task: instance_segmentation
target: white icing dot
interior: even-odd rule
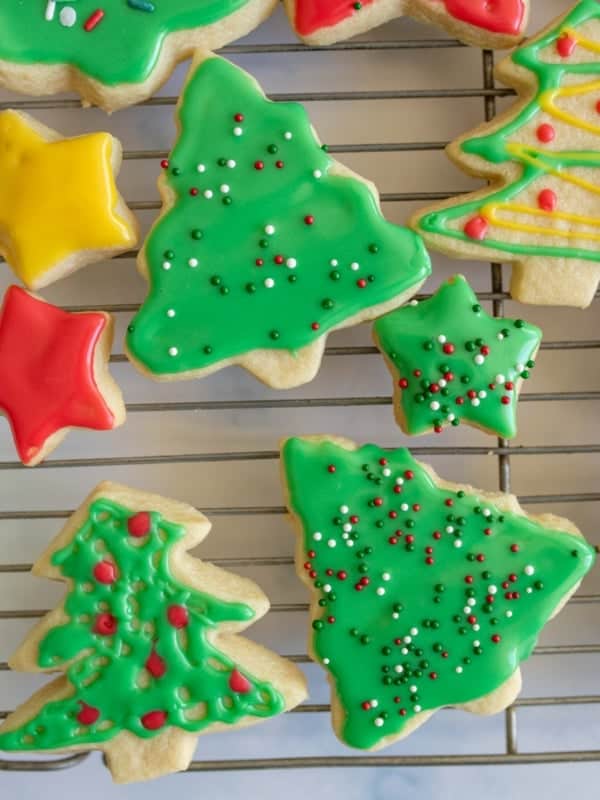
[[[196,168],[199,173],[204,173],[206,169],[206,167],[204,164],[200,163],[199,163]]]
[[[233,128],[233,134],[238,137],[242,135],[243,134],[243,130],[241,127],[237,126]]]
[[[376,593],[378,596],[382,596],[384,595],[386,591],[385,588],[381,587],[378,587],[376,591]]]
[[[317,169],[313,171],[313,176],[317,179],[321,178],[322,176],[322,172],[319,170]]]
[[[466,614],[467,615],[471,613],[471,610],[469,606],[465,606],[463,609],[464,614]]]
[[[485,360],[485,358],[482,354],[478,354],[473,358],[474,362],[476,365],[480,365],[484,364]]]
[[[335,539],[329,539],[327,542],[328,547],[333,548],[337,545],[335,544],[337,544]]]
[[[354,540],[350,539],[348,539],[346,543],[348,545],[346,546],[353,547],[354,545]]]
[[[454,542],[454,547],[457,548],[461,548],[463,544],[462,540],[458,539],[457,538]]]
[[[322,539],[322,533],[320,532],[317,532],[313,533],[313,540],[316,541],[321,541]]]
[[[342,533],[342,539],[347,540],[349,538],[349,534],[347,532],[343,532],[345,533]]]
[[[273,288],[275,284],[275,282],[273,278],[266,278],[264,281],[264,286],[267,288]]]
[[[400,615],[396,612],[393,612],[392,615],[393,619],[398,619]]]
[[[440,409],[440,403],[437,401],[432,401],[430,404],[430,409],[434,411],[436,411]]]
[[[455,420],[456,418],[455,414],[451,413],[447,415],[447,420],[451,422]]]
[[[167,261],[164,261],[162,265],[162,268],[167,271],[171,269],[172,265],[171,262]]]
[[[391,579],[391,575],[389,572],[386,572],[382,573],[382,578],[384,581],[388,581]]]
[[[220,191],[224,194],[230,193],[229,192],[230,190],[230,186],[226,184],[222,184],[220,187]]]
[[[527,565],[524,569],[525,574],[529,576],[533,575],[535,571],[535,568],[531,565]]]
[[[77,13],[75,9],[71,6],[67,6],[61,9],[59,16],[60,23],[65,27],[73,27],[77,20]]]
[[[374,725],[377,727],[382,727],[384,724],[384,719],[381,717],[376,717],[374,721]]]
[[[293,136],[292,132],[288,131],[286,131],[283,135],[284,139],[288,140],[288,141],[292,139],[293,137]]]
[[[264,229],[266,234],[268,235],[272,235],[274,234],[276,229],[274,225],[270,224],[267,224]]]
[[[352,262],[350,265],[351,270],[355,271],[359,270],[360,266],[358,262]]]
[[[169,318],[173,318],[176,314],[175,310],[173,309],[168,309],[166,313],[166,314]]]
[[[409,651],[408,650],[407,648],[403,647],[401,650],[401,654],[403,655],[407,655]]]
[[[294,269],[297,265],[297,260],[294,258],[288,258],[286,261],[286,266],[291,269]]]
[[[410,301],[408,305],[413,306],[417,306],[419,303],[419,301],[415,299],[414,299]]]
[[[479,624],[475,624],[472,626],[472,630],[475,632],[477,632],[480,630],[480,626]]]
[[[386,477],[392,476],[391,475],[391,469],[390,469],[386,467],[382,470],[382,474]]]
[[[498,374],[497,376],[496,374],[495,382],[500,385],[504,384],[506,380],[505,376],[502,374]]]
[[[470,607],[472,607],[476,605],[477,601],[475,598],[469,598],[467,601],[467,605]]]
[[[347,505],[343,505],[339,507],[339,509],[340,513],[345,514],[346,514],[349,512],[349,508]]]
[[[525,368],[524,364],[520,363],[516,365],[516,369],[518,373],[522,372]]]
[[[531,594],[533,591],[534,590],[530,587],[527,587],[526,592],[527,594]]]
[[[339,263],[337,259],[331,259],[330,262],[330,266],[334,267],[338,266]]]
[[[213,191],[208,189],[206,190],[205,190],[203,194],[206,199],[211,199],[213,196]]]
[[[228,168],[230,168],[232,169],[236,167],[236,161],[232,159],[228,159],[226,163]]]
[[[447,339],[445,335],[439,335],[438,338],[438,342],[442,344],[446,343]]]
[[[188,261],[188,266],[191,268],[196,268],[198,265],[198,259],[191,257]]]
[[[174,346],[173,346],[169,348],[168,352],[170,356],[174,357],[178,355],[178,348]]]

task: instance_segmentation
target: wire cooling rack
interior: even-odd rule
[[[444,476],[506,491],[530,487],[520,500],[526,507],[545,508],[576,518],[593,542],[592,522],[600,501],[600,492],[593,491],[600,450],[588,425],[597,410],[600,333],[590,314],[597,313],[597,299],[588,313],[521,309],[521,314],[550,323],[539,361],[548,365],[541,389],[522,395],[521,424],[526,433],[514,444],[464,429],[441,438],[407,441],[393,425],[388,377],[365,329],[335,335],[327,349],[321,374],[315,383],[294,392],[273,393],[231,370],[198,383],[157,386],[134,373],[121,352],[112,356],[113,370],[128,394],[129,425],[118,434],[73,434],[54,457],[30,472],[13,459],[8,431],[0,430],[0,645],[0,709],[0,720],[38,684],[31,675],[16,684],[5,660],[25,631],[60,597],[26,575],[39,550],[98,479],[112,478],[194,502],[216,523],[201,553],[220,565],[250,575],[265,585],[273,601],[271,615],[256,627],[260,639],[281,651],[287,642],[289,659],[306,666],[311,682],[311,700],[287,715],[282,725],[292,725],[299,716],[310,736],[316,728],[329,750],[287,755],[272,738],[250,758],[229,747],[191,765],[190,771],[257,770],[309,767],[400,767],[598,761],[600,754],[592,737],[569,746],[522,746],[518,734],[522,716],[534,711],[541,721],[532,733],[535,742],[549,708],[563,711],[573,711],[574,724],[580,727],[582,707],[599,707],[600,699],[589,680],[600,642],[591,642],[600,594],[589,584],[570,601],[562,628],[550,627],[559,640],[539,645],[530,664],[537,684],[496,720],[495,745],[489,746],[485,722],[461,715],[456,724],[473,726],[474,738],[484,731],[484,745],[457,749],[442,731],[432,752],[427,746],[429,724],[411,738],[416,745],[399,744],[383,755],[355,753],[336,745],[327,728],[329,711],[324,680],[305,654],[306,603],[293,575],[292,540],[277,493],[277,434],[327,431],[351,434],[362,440],[377,436],[384,445],[410,444],[414,453],[437,465]],[[513,93],[493,83],[494,54],[472,50],[458,74],[426,73],[433,85],[404,88],[403,73],[416,60],[452,65],[455,55],[468,50],[448,39],[374,38],[368,39],[317,49],[294,43],[254,43],[227,47],[223,54],[259,67],[270,57],[303,58],[309,53],[345,70],[350,58],[383,59],[378,75],[392,62],[399,66],[389,89],[363,82],[357,66],[329,91],[270,92],[273,99],[302,101],[319,117],[320,107],[332,109],[324,124],[341,114],[338,131],[354,119],[363,141],[330,144],[330,150],[353,166],[366,158],[362,174],[387,176],[381,198],[386,216],[402,223],[410,209],[468,187],[442,160],[445,142],[417,133],[412,141],[397,141],[408,127],[404,103],[416,104],[425,118],[436,104],[467,104],[450,136],[481,119],[492,119],[501,100]],[[164,132],[154,121],[164,108],[168,120],[178,96],[170,83],[163,94],[113,118],[120,130],[122,117],[128,115],[123,180],[130,204],[147,226],[159,208],[154,190],[145,188],[134,168],[141,165],[151,187],[173,135],[168,121]],[[69,310],[101,308],[115,313],[121,331],[143,295],[143,285],[133,277],[133,253],[127,253],[105,266],[88,268],[48,295]],[[0,105],[45,114],[62,130],[90,114],[89,128],[106,126],[106,118],[96,111],[77,112],[79,101],[69,98],[11,99]],[[501,317],[509,300],[503,266],[459,265],[476,284],[480,300]],[[0,771],[49,771],[83,766],[87,753],[53,758],[1,759]],[[436,160],[430,186],[410,188],[412,159]],[[374,107],[383,121],[393,114],[390,142],[359,120]],[[435,282],[457,267],[434,256]],[[557,428],[563,417],[577,421],[572,431]],[[451,191],[437,188],[446,177],[455,182]],[[406,34],[406,23],[384,30]],[[525,719],[526,738],[532,742],[530,718]],[[224,476],[238,475],[223,491]],[[208,434],[212,425],[230,434]],[[363,365],[369,382],[357,375]],[[588,680],[591,694],[580,692]],[[576,378],[584,370],[583,389]]]

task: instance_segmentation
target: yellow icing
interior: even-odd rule
[[[38,132],[27,117],[13,111],[0,112],[0,252],[25,284],[32,288],[48,283],[50,271],[79,251],[126,248],[136,243],[136,228],[118,212],[119,197],[112,168],[113,139],[108,133],[94,133],[73,138],[48,141]]]

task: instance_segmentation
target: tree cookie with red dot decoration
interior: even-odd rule
[[[600,77],[600,4],[594,0],[581,0],[568,12],[502,62],[497,71],[498,78],[518,91],[517,105],[448,146],[448,156],[466,173],[489,180],[490,187],[434,205],[416,214],[411,223],[431,247],[458,258],[513,262],[511,290],[512,297],[526,303],[587,307],[593,300],[600,278],[600,104],[598,100],[598,81]]]
[[[9,661],[11,668],[26,671],[65,673],[40,689],[8,718],[0,729],[0,752],[74,752],[101,749],[115,781],[122,783],[149,779],[188,768],[200,734],[245,726],[274,716],[300,703],[306,695],[305,679],[294,665],[238,634],[268,612],[269,600],[254,583],[190,556],[187,551],[201,543],[211,529],[207,518],[190,506],[108,482],[99,484],[32,568],[34,574],[69,583],[64,601],[36,625]]]
[[[309,653],[326,670],[331,684],[333,726],[342,742],[368,751],[386,746],[410,734],[438,710],[449,705],[480,714],[497,713],[513,703],[521,689],[520,664],[531,655],[543,626],[564,606],[594,562],[595,553],[572,523],[555,515],[526,515],[514,495],[489,493],[441,480],[430,467],[415,460],[407,449],[386,450],[370,444],[360,447],[346,440],[325,436],[287,439],[282,448],[282,468],[288,506],[298,533],[296,559],[299,575],[311,591]]]
[[[308,43],[322,45],[339,41],[369,30],[399,16],[405,15],[440,26],[457,38],[479,47],[501,48],[512,46],[520,41],[526,28],[529,12],[529,0],[424,0],[324,0],[284,0],[291,21],[298,35]]]
[[[375,343],[382,352],[394,378],[394,408],[397,421],[405,433],[413,435],[435,432],[440,433],[449,425],[458,426],[461,421],[503,438],[513,438],[517,434],[516,417],[517,402],[523,381],[529,378],[541,340],[542,332],[537,327],[520,319],[496,318],[485,313],[465,278],[459,275],[445,282],[431,298],[418,302],[413,300],[406,306],[380,318],[374,324]]]
[[[111,430],[124,423],[126,413],[120,389],[107,370],[113,338],[113,318],[106,312],[67,312],[16,286],[11,286],[6,292],[0,312],[0,411],[9,421],[19,458],[27,466],[35,466],[57,447],[71,428]]]
[[[334,161],[316,137],[304,108],[298,104],[269,101],[253,78],[226,60],[204,53],[197,56],[182,94],[178,112],[180,135],[159,183],[164,209],[144,243],[138,263],[141,274],[149,280],[149,294],[128,329],[126,350],[133,363],[150,377],[162,381],[200,377],[230,365],[241,365],[272,388],[288,388],[310,381],[319,369],[328,332],[374,318],[399,306],[416,292],[430,273],[430,262],[421,239],[409,229],[391,224],[382,216],[375,187]]]

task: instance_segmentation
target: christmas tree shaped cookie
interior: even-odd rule
[[[404,14],[439,25],[452,35],[474,45],[484,47],[505,47],[512,46],[521,39],[526,26],[529,10],[529,0],[424,0],[364,0],[357,2],[350,0],[285,0],[286,8],[297,33],[307,42],[318,44],[329,44],[366,31]]]
[[[511,438],[516,435],[516,407],[522,382],[529,377],[541,339],[541,330],[525,321],[491,317],[481,308],[476,296],[464,277],[459,275],[452,278],[440,287],[433,297],[419,303],[415,301],[377,320],[374,326],[374,337],[394,377],[394,406],[398,423],[406,433],[416,435],[434,431],[440,434],[446,425],[459,425],[461,421],[502,437]]]
[[[494,495],[440,480],[431,468],[414,460],[407,449],[387,451],[370,444],[359,448],[350,442],[322,437],[288,439],[281,454],[290,509],[298,528],[297,566],[303,579],[312,589],[310,654],[328,671],[332,688],[333,725],[341,740],[354,747],[375,750],[409,734],[443,706],[454,706],[483,715],[499,711],[513,703],[521,688],[520,663],[530,655],[542,628],[563,606],[594,562],[594,552],[571,522],[551,515],[528,517],[512,495]]]
[[[121,162],[121,144],[108,133],[95,133],[67,138],[44,126],[28,115],[9,110],[0,113],[0,253],[26,285],[33,289],[42,288],[81,267],[128,250],[136,244],[138,233],[137,221],[118,192],[115,181]]]
[[[184,89],[178,113],[181,133],[159,183],[165,208],[145,242],[138,265],[150,282],[149,294],[129,329],[126,346],[131,360],[150,376],[160,380],[200,377],[230,364],[240,364],[273,388],[287,388],[311,380],[319,368],[327,332],[375,317],[396,307],[413,294],[430,273],[430,263],[420,238],[411,231],[391,224],[381,216],[374,187],[334,162],[317,140],[302,105],[270,102],[250,76],[221,58],[200,56]]]
[[[113,337],[113,318],[106,312],[67,312],[16,286],[12,286],[7,290],[0,312],[0,410],[9,420],[19,457],[26,466],[35,466],[57,447],[71,428],[76,427],[110,431],[124,422],[126,413],[120,389],[109,373],[108,366]]]
[[[254,583],[187,555],[187,551],[202,541],[211,527],[207,519],[190,506],[109,483],[99,485],[33,567],[34,574],[68,582],[68,592],[60,606],[38,623],[10,661],[12,669],[65,673],[41,689],[11,715],[0,729],[0,750],[21,752],[101,749],[116,782],[143,780],[187,768],[200,734],[242,726],[274,716],[299,703],[305,697],[305,681],[296,667],[238,634],[268,611],[268,600]]]
[[[455,257],[513,262],[511,295],[522,302],[586,307],[593,299],[600,276],[600,106],[597,99],[600,76],[600,4],[594,0],[582,0],[567,14],[498,65],[498,79],[516,88],[521,98],[514,108],[450,145],[447,153],[467,173],[490,179],[489,188],[444,202],[419,213],[412,222],[430,245]]]
[[[23,0],[2,0],[0,7],[0,84],[12,90],[34,95],[43,95],[75,90],[86,101],[112,111],[144,100],[166,81],[177,62],[190,57],[196,48],[217,49],[250,32],[272,13],[277,0],[101,0],[37,0],[24,4]]]

